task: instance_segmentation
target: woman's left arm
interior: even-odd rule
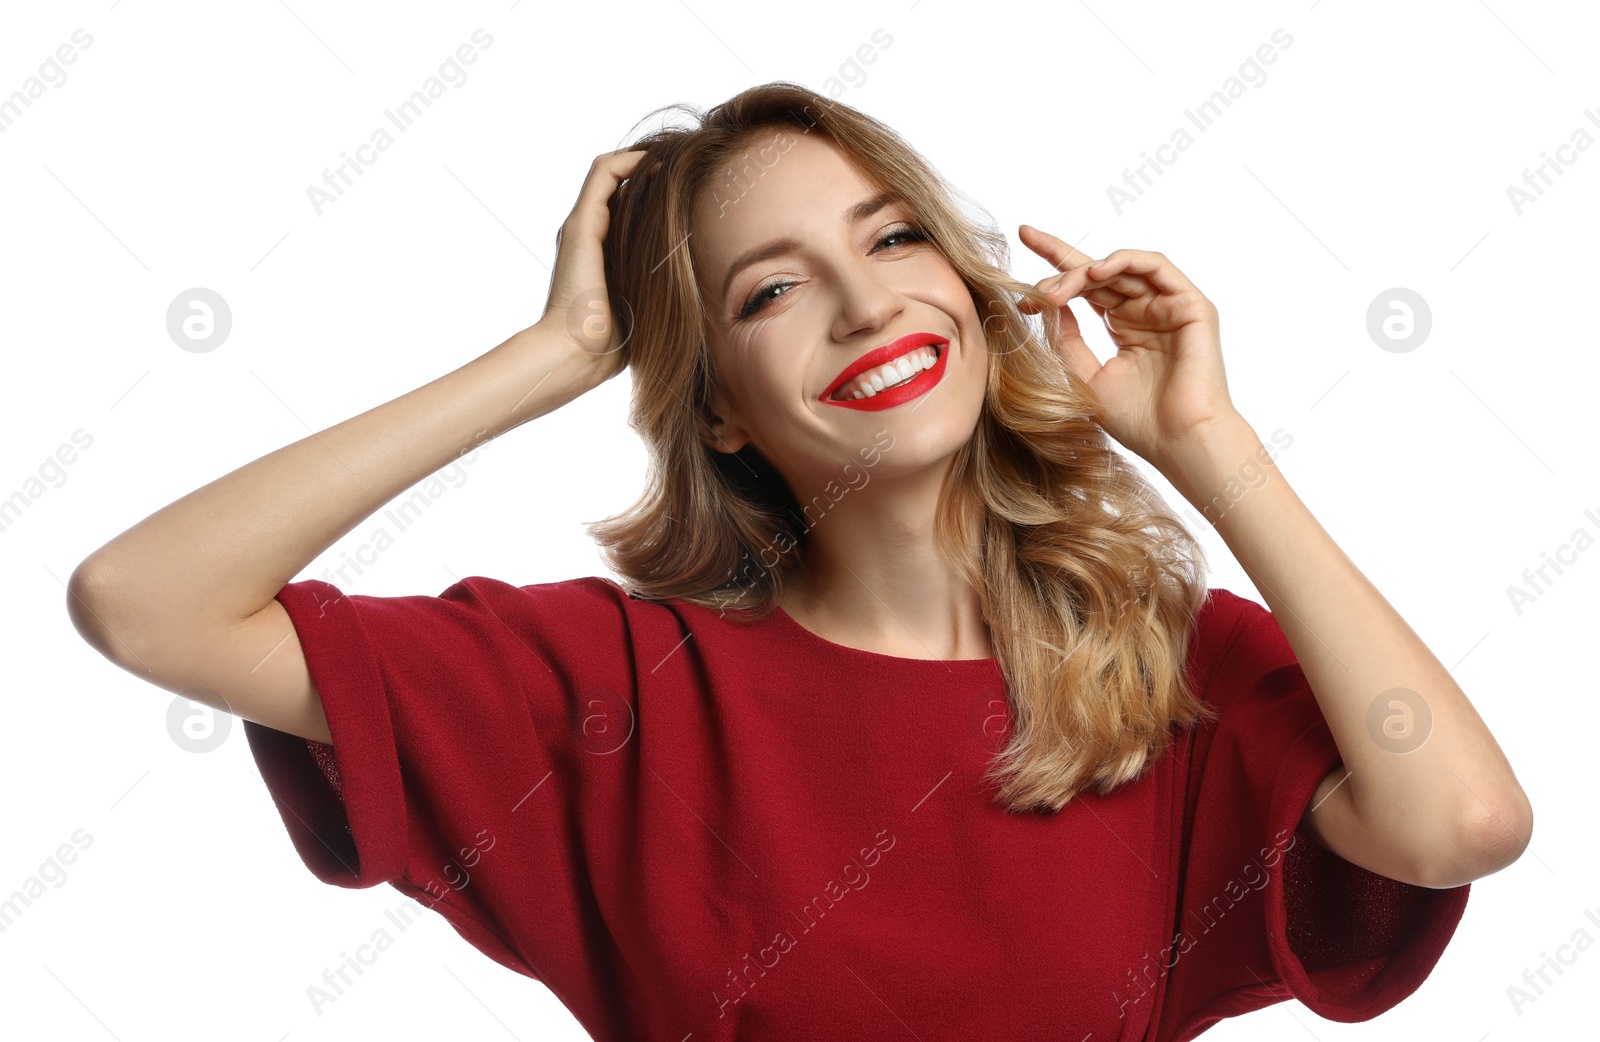
[[[1494,737],[1445,667],[1329,535],[1290,486],[1251,427],[1240,417],[1207,429],[1173,450],[1165,477],[1212,522],[1266,602],[1295,653],[1344,761],[1320,783],[1302,820],[1303,831],[1342,858],[1390,878],[1426,887],[1455,887],[1504,868],[1518,858],[1531,838],[1531,805]],[[1265,480],[1234,500],[1241,468],[1253,463]]]
[[[1215,527],[1267,603],[1303,670],[1344,761],[1318,785],[1300,824],[1309,836],[1344,859],[1388,878],[1431,888],[1455,887],[1500,870],[1519,858],[1532,833],[1532,808],[1500,746],[1446,668],[1326,532],[1285,479],[1252,427],[1230,403],[1223,374],[1217,310],[1162,254],[1122,249],[1095,263],[1054,237],[1025,225],[1023,242],[1065,273],[1039,284],[1060,307],[1055,349],[1095,394],[1101,426],[1157,468]],[[1067,300],[1082,295],[1103,319],[1119,352],[1102,365],[1083,342]],[[1397,721],[1411,733],[1390,731]],[[1242,491],[1241,473],[1253,478]],[[1039,310],[1025,299],[1024,312]]]

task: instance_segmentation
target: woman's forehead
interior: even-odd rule
[[[734,164],[726,165],[698,189],[690,214],[689,244],[698,279],[719,299],[727,275],[739,261],[814,237],[846,230],[856,206],[883,194],[828,139],[796,132],[783,138],[755,139]],[[765,163],[749,162],[763,139],[774,147],[763,155]]]

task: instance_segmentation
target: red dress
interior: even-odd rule
[[[1222,718],[1189,730],[1139,778],[1106,797],[1082,793],[1058,813],[1013,814],[994,804],[980,774],[1010,732],[1004,685],[996,660],[910,660],[843,647],[812,634],[780,610],[757,624],[693,605],[635,599],[597,576],[523,587],[472,576],[437,596],[350,596],[317,579],[287,584],[277,595],[293,622],[328,718],[332,747],[246,722],[249,745],[299,855],[319,881],[357,889],[385,882],[444,916],[467,941],[506,967],[546,984],[595,1040],[816,1040],[880,1038],[1182,1042],[1222,1019],[1294,997],[1322,1017],[1345,1022],[1373,1018],[1416,990],[1437,961],[1463,913],[1470,887],[1436,890],[1391,881],[1344,861],[1294,830],[1317,784],[1341,759],[1321,712],[1273,615],[1256,603],[1213,588],[1198,616],[1187,668]]]

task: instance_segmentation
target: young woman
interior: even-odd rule
[[[965,216],[933,169],[883,124],[795,85],[776,82],[596,159],[562,231],[546,311],[536,324],[435,382],[253,462],[173,503],[96,551],[73,575],[70,610],[86,640],[129,670],[237,714],[298,852],[318,879],[348,888],[387,883],[434,909],[490,958],[546,984],[596,1039],[1189,1039],[1218,1020],[1293,997],[1330,1019],[1360,1021],[1390,1008],[1422,983],[1453,933],[1473,881],[1514,861],[1532,830],[1529,804],[1493,738],[1448,674],[1295,497],[1226,392],[1215,308],[1162,254],[1122,249],[1096,261],[1029,225],[1022,241],[1060,272],[1036,287],[1007,276],[1003,235]],[[594,576],[527,586],[473,576],[434,596],[370,597],[292,576],[376,509],[468,448],[570,402],[627,367],[633,382],[632,424],[651,451],[649,488],[632,511],[591,526],[621,584]],[[1213,522],[1275,610],[1205,585],[1201,550],[1110,438],[1150,463]],[[1077,296],[1103,318],[1119,351],[1102,366],[1084,344],[1068,301]]]

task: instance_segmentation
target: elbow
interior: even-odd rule
[[[1498,806],[1488,808],[1481,805],[1469,824],[1479,857],[1488,867],[1484,874],[1500,871],[1519,859],[1530,843],[1533,826],[1533,814],[1530,801],[1521,787],[1513,783]]]
[[[1475,799],[1462,817],[1462,823],[1457,830],[1458,841],[1455,855],[1447,863],[1435,865],[1425,885],[1440,889],[1458,887],[1503,870],[1518,860],[1530,843],[1533,824],[1533,815],[1530,802],[1519,786],[1513,785],[1511,791],[1493,805]]]
[[[82,639],[109,660],[119,663],[122,641],[117,638],[127,627],[119,622],[110,593],[115,584],[114,571],[97,555],[91,555],[76,567],[66,584],[66,607],[69,620]]]
[[[102,571],[92,555],[79,564],[72,573],[66,585],[66,606],[69,619],[80,636],[88,643],[105,654],[104,628],[100,614],[95,606],[99,590],[103,589]]]

